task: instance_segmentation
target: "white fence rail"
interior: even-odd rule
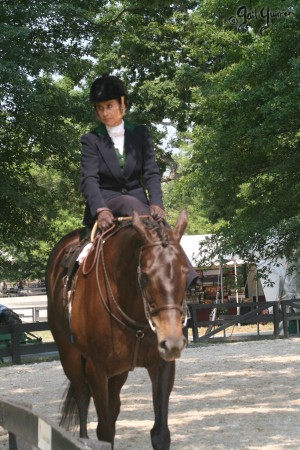
[[[0,303],[11,309],[17,313],[20,317],[22,321],[26,323],[35,322],[47,321],[47,295],[36,295],[38,296],[22,297],[8,297],[0,299]]]

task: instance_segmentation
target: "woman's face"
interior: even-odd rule
[[[125,111],[122,110],[120,103],[115,99],[96,103],[95,108],[97,116],[102,123],[107,126],[112,127],[119,125],[122,121]]]

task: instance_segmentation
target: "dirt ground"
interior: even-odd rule
[[[176,383],[171,396],[169,415],[169,422],[172,439],[172,450],[203,450],[212,449],[223,450],[260,449],[269,450],[300,449],[300,338],[285,339],[230,343],[214,343],[204,344],[198,347],[187,347],[177,365]],[[57,423],[61,399],[66,386],[66,379],[58,361],[0,368],[1,379],[0,396],[14,401],[32,404],[33,410],[47,418],[53,423]],[[151,387],[146,371],[137,368],[130,376],[122,391],[122,410],[117,423],[116,450],[151,450],[149,433],[153,422],[151,396]],[[91,407],[89,420],[91,430],[97,425],[95,411]],[[7,450],[6,434],[3,429],[0,450]]]

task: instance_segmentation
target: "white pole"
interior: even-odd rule
[[[238,283],[237,272],[237,264],[235,258],[234,260],[234,269],[235,285],[236,296],[236,300],[237,304],[239,301],[238,292],[238,288],[237,281]],[[240,315],[240,309],[241,308],[237,307],[237,315]],[[239,323],[238,325],[240,325]]]
[[[256,291],[255,293],[256,299],[257,304],[259,302],[258,293],[258,284],[257,269],[256,270],[256,283],[255,285]],[[257,333],[259,336],[259,322],[257,322]]]
[[[238,283],[237,272],[237,264],[235,259],[234,261],[234,269],[235,285],[236,297],[236,301],[237,303],[239,299],[238,296],[238,288],[237,281]]]

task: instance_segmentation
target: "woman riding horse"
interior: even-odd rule
[[[128,94],[124,85],[117,77],[99,77],[92,85],[90,97],[101,124],[93,131],[83,136],[81,188],[87,202],[84,223],[89,229],[96,220],[101,231],[96,237],[90,252],[77,271],[72,290],[67,293],[69,287],[66,257],[85,237],[86,229],[75,230],[59,242],[53,250],[49,258],[46,277],[48,300],[48,321],[60,354],[61,363],[70,382],[62,417],[62,425],[78,415],[81,438],[87,438],[87,422],[90,399],[93,398],[98,418],[97,433],[98,439],[109,442],[113,445],[117,418],[120,410],[120,391],[127,378],[129,371],[136,367],[147,368],[151,380],[154,411],[154,424],[150,434],[154,450],[168,450],[170,446],[170,432],[168,426],[168,411],[169,397],[173,387],[175,372],[175,359],[179,357],[186,343],[182,330],[182,321],[186,317],[185,288],[197,276],[180,245],[180,240],[188,224],[186,210],[182,211],[173,230],[165,224],[161,185],[161,179],[147,128],[142,125],[134,125],[123,119],[128,101]],[[114,216],[133,216],[116,227]]]
[[[161,180],[159,169],[155,160],[155,155],[148,130],[145,125],[136,125],[124,119],[128,102],[128,92],[123,82],[115,76],[103,76],[94,81],[90,90],[90,100],[93,105],[100,124],[96,129],[82,137],[81,180],[81,189],[86,201],[86,206],[83,223],[91,228],[97,219],[100,230],[104,231],[112,225],[115,216],[131,216],[133,210],[142,215],[150,215],[159,222],[164,220],[165,215],[162,197]],[[197,274],[188,260],[189,269],[188,286],[197,281]]]

